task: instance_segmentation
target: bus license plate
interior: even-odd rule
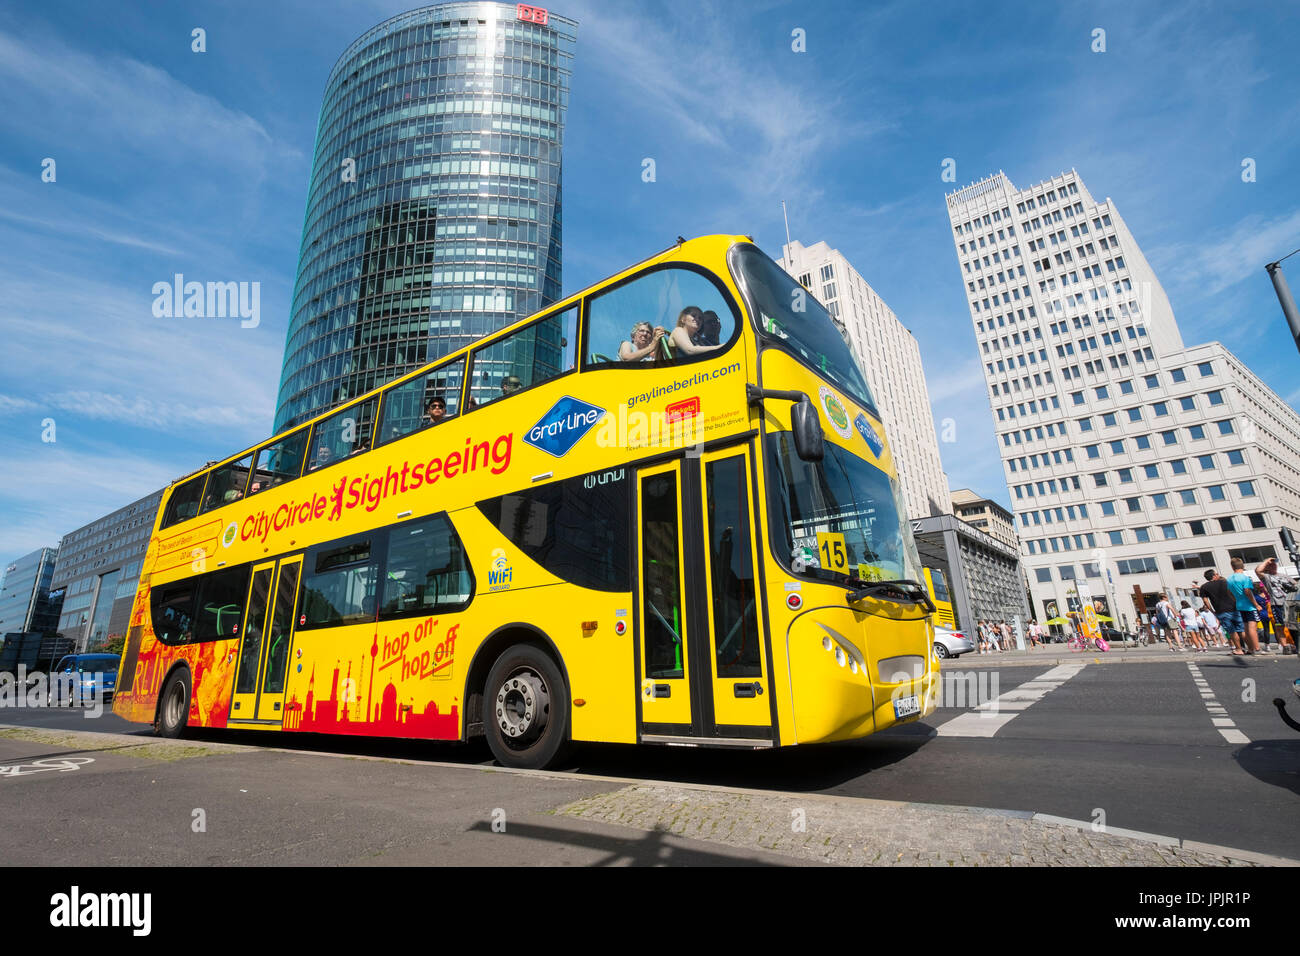
[[[919,713],[921,708],[918,694],[901,698],[895,700],[894,705],[896,718],[900,718]]]

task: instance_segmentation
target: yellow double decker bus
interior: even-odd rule
[[[924,567],[923,572],[928,594],[934,607],[933,622],[937,625],[949,628],[956,628],[956,621],[945,572],[942,568],[934,567]]]
[[[462,740],[483,734],[501,764],[546,767],[573,741],[765,747],[857,738],[934,711],[935,687],[929,601],[910,527],[902,518],[895,466],[867,383],[826,310],[744,236],[707,236],[678,244],[538,314],[171,485],[164,496],[144,562],[115,695],[114,712],[172,737],[190,726]]]

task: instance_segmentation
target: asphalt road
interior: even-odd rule
[[[1047,813],[1078,820],[1104,820],[1105,825],[1300,859],[1300,829],[1293,825],[1300,801],[1300,736],[1281,723],[1271,703],[1274,696],[1294,700],[1289,684],[1300,672],[1295,656],[1236,659],[1221,655],[1181,655],[1125,662],[1082,657],[1065,667],[1021,658],[965,658],[945,664],[945,674],[973,674],[984,694],[1002,697],[996,714],[985,720],[968,706],[943,706],[930,719],[853,743],[764,752],[586,746],[578,748],[566,769],[591,774]],[[272,747],[472,764],[491,762],[486,748],[387,740],[201,731],[196,739]],[[72,709],[0,708],[0,723],[119,733],[148,733],[109,714],[89,721]]]

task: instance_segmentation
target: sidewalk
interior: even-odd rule
[[[1072,650],[1068,644],[1048,644],[1021,650],[993,651],[982,654],[976,651],[943,661],[945,667],[961,666],[966,667],[990,664],[1007,665],[1052,665],[1083,660],[1093,663],[1166,662],[1173,660],[1234,659],[1230,648],[1215,648],[1205,651],[1180,650],[1172,651],[1162,642],[1157,645],[1126,645],[1112,644],[1106,653],[1095,649],[1086,651]],[[1290,664],[1300,663],[1296,654],[1268,653],[1261,652],[1255,655],[1234,658],[1245,661],[1277,661]]]
[[[0,850],[0,864],[11,865],[566,865],[967,865],[1219,866],[1296,865],[1294,861],[1156,835],[1102,828],[1043,814],[529,771],[123,735],[46,731],[0,726],[0,788],[4,788],[7,828],[25,838]],[[194,829],[201,810],[203,830]]]

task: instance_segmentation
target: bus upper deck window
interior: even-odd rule
[[[736,328],[736,314],[718,287],[705,274],[684,268],[662,268],[647,273],[594,298],[588,306],[588,339],[593,345],[587,356],[587,366],[618,362],[633,363],[679,360],[721,350],[732,338]]]

